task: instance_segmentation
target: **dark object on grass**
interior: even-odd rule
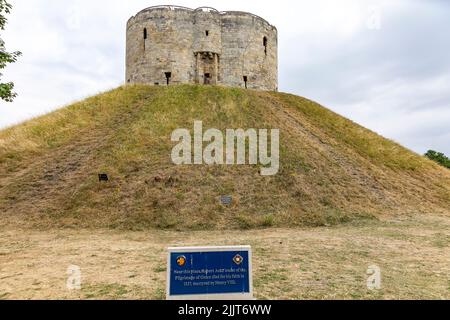
[[[99,182],[108,182],[109,180],[109,178],[107,174],[98,174]]]

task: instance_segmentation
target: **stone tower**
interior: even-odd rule
[[[145,9],[129,19],[127,26],[126,61],[126,82],[160,85],[188,83],[197,84],[211,84],[274,91],[278,91],[277,29],[262,18],[250,13],[232,11],[220,12],[212,8],[205,7],[194,9],[176,6],[158,6]]]

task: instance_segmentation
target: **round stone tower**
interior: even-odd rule
[[[186,83],[199,84],[211,84],[274,91],[278,91],[277,29],[262,18],[250,13],[233,11],[220,12],[212,8],[205,7],[194,9],[176,6],[158,6],[145,9],[129,19],[127,26],[126,61],[126,83],[143,83],[155,85],[165,85]]]

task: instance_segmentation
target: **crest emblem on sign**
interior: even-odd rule
[[[237,254],[235,257],[234,255],[233,262],[237,265],[243,264],[242,263],[244,259],[241,255]]]
[[[177,257],[176,261],[178,266],[183,267],[187,264],[186,263],[187,260],[185,256],[180,256],[178,257]]]

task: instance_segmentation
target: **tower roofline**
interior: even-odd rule
[[[188,7],[173,5],[157,5],[155,6],[151,6],[144,9],[140,11],[135,15],[131,16],[128,20],[128,23],[134,18],[138,16],[143,13],[155,10],[170,10],[174,11],[178,10],[182,11],[195,12],[200,11],[218,14],[221,15],[248,15],[263,21],[265,23],[277,31],[277,28],[265,19],[255,14],[249,12],[243,11],[220,11],[212,7],[206,7],[208,6],[201,7],[194,9]]]

